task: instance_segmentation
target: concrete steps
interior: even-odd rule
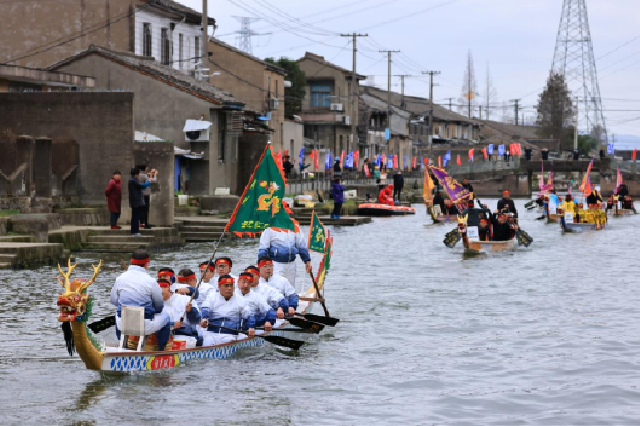
[[[0,242],[0,267],[9,268],[18,268],[31,267],[35,265],[46,264],[54,264],[59,261],[63,261],[64,251],[64,246],[60,244],[42,243],[4,242]]]
[[[180,232],[180,236],[187,242],[210,242],[217,241],[224,231],[227,221],[226,219],[218,218],[199,217],[197,218],[179,218],[176,222],[176,226]],[[224,238],[225,241],[230,240],[234,238],[231,234],[227,234]]]
[[[133,237],[129,235],[91,235],[87,237],[87,244],[103,242],[108,243],[112,243],[121,242],[125,243],[127,242],[138,241],[146,243],[149,243],[153,241],[153,236],[143,235],[139,237]]]
[[[29,235],[15,235],[11,236],[4,236],[0,237],[0,242],[35,242],[35,238],[33,236]]]
[[[0,254],[0,269],[11,269],[16,262],[19,255],[15,254]]]

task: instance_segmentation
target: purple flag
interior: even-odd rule
[[[472,196],[472,194],[460,184],[449,176],[447,172],[443,169],[434,166],[430,166],[431,170],[445,190],[447,194],[453,202],[453,203],[457,203],[466,199]]]

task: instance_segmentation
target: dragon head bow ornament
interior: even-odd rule
[[[88,280],[76,278],[71,281],[70,277],[77,264],[72,265],[69,259],[68,266],[66,274],[58,264],[58,270],[62,276],[57,279],[64,288],[64,293],[59,296],[57,303],[59,310],[58,322],[86,321],[88,317],[87,313],[90,302],[90,298],[86,291],[89,285],[93,283],[98,274],[101,267],[101,260],[97,266],[92,266],[94,271],[93,276]]]

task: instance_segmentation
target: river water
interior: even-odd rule
[[[539,214],[523,211],[523,201],[518,201],[522,227],[536,240],[530,248],[464,260],[461,248],[447,249],[441,241],[453,225],[428,226],[424,207],[416,204],[416,216],[373,220],[372,224],[354,227],[330,227],[334,239],[334,255],[326,286],[327,308],[342,321],[333,329],[327,327],[319,337],[294,354],[269,346],[248,350],[224,361],[192,361],[174,370],[110,377],[86,370],[77,355],[71,358],[66,354],[55,303],[60,289],[54,268],[0,272],[0,396],[3,424],[160,424],[265,424],[360,425],[407,424],[516,425],[523,424],[566,425],[637,424],[640,416],[640,302],[637,228],[640,216],[610,220],[609,228],[602,232],[562,235],[558,227],[534,220]],[[168,264],[176,269],[194,267],[209,256],[212,244],[191,244],[178,252],[153,254],[151,270]],[[111,257],[90,291],[96,298],[94,320],[110,314],[109,291],[120,269],[118,258]],[[256,260],[257,242],[246,241],[221,249],[238,263],[234,272]],[[99,256],[81,254],[75,276],[90,277],[90,266]],[[115,340],[112,329],[98,334],[100,340]]]

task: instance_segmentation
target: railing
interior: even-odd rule
[[[285,191],[286,195],[296,195],[304,193],[304,191],[309,191],[322,190],[329,191],[335,176],[332,170],[328,170],[325,172],[313,172],[314,178],[310,177],[309,173],[291,175],[287,180],[288,184]],[[347,186],[354,185],[376,185],[376,178],[372,177],[366,177],[363,171],[343,170],[341,175],[342,183]],[[422,171],[403,171],[403,175],[405,180],[405,188],[416,179],[421,186],[422,176]],[[393,183],[393,177],[394,171],[390,170],[386,173],[386,179],[381,179],[380,183],[385,184]]]

